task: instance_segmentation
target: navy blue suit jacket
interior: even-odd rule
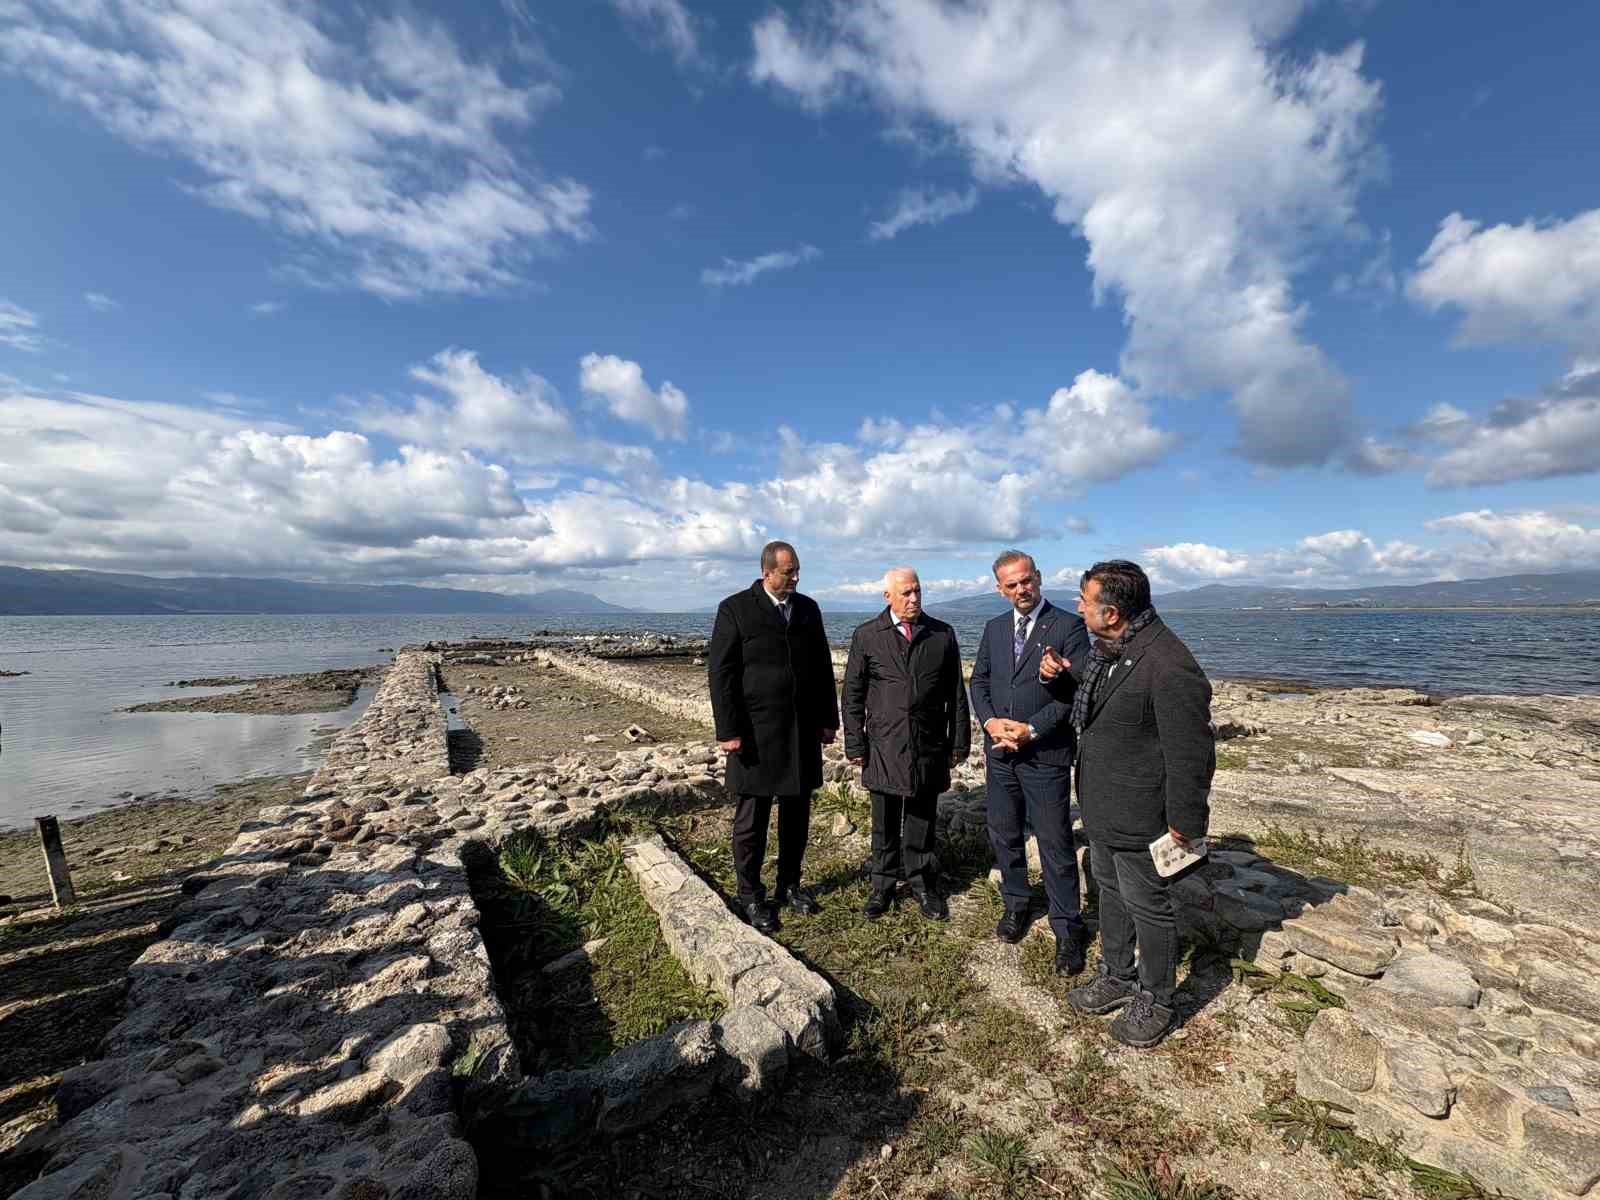
[[[977,651],[970,687],[973,713],[981,727],[996,716],[1032,724],[1040,736],[1013,756],[1013,761],[1034,761],[1070,767],[1074,758],[1075,737],[1070,718],[1075,680],[1064,686],[1060,678],[1052,691],[1038,677],[1041,648],[1047,645],[1076,666],[1087,659],[1089,644],[1083,618],[1042,600],[1020,660],[1013,662],[1014,609],[988,622]],[[985,752],[992,748],[992,738],[985,732]]]

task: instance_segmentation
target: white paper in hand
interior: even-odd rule
[[[1165,878],[1176,874],[1207,856],[1209,849],[1207,838],[1189,839],[1187,848],[1178,846],[1169,832],[1149,845],[1149,849],[1158,874]]]

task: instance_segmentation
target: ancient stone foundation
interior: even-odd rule
[[[495,989],[462,857],[519,830],[581,835],[613,806],[721,795],[721,760],[711,746],[653,746],[451,776],[435,653],[409,648],[398,655],[362,720],[338,736],[298,804],[266,809],[248,823],[215,868],[185,884],[190,897],[131,969],[127,1016],[106,1039],[103,1059],[68,1072],[57,1096],[63,1126],[41,1178],[17,1194],[27,1200],[326,1197],[467,1200],[477,1194],[478,1162],[457,1113],[474,1114],[476,1143],[547,1144],[553,1117],[536,1102],[542,1088],[562,1095],[559,1120],[606,1133],[632,1129],[717,1085],[748,1094],[782,1079],[794,1054],[826,1056],[835,1026],[833,991],[774,942],[741,925],[713,891],[657,840],[631,847],[628,862],[690,972],[726,995],[730,1008],[718,1023],[694,1022],[622,1051],[592,1071],[524,1081]]]
[[[793,1059],[804,1054],[826,1061],[838,1030],[833,988],[772,940],[734,917],[721,897],[658,837],[628,845],[624,860],[661,922],[666,942],[693,978],[718,990],[730,1006],[716,1021],[687,1021],[654,1038],[628,1046],[592,1068],[551,1072],[526,1082],[500,1110],[485,1139],[516,1148],[546,1150],[582,1140],[595,1133],[614,1135],[632,1131],[721,1089],[752,1095],[783,1080]]]
[[[68,1071],[58,1092],[61,1134],[41,1177],[17,1194],[25,1200],[56,1198],[397,1197],[469,1198],[477,1192],[477,1164],[454,1115],[452,1067],[471,1046],[496,1048],[479,1055],[478,1079],[491,1081],[511,1068],[508,1039],[457,851],[445,841],[402,836],[380,818],[434,804],[413,782],[444,770],[444,722],[436,702],[433,662],[416,654],[400,655],[358,726],[340,736],[301,804],[268,809],[247,824],[213,872],[187,881],[193,895],[131,969],[126,1018],[106,1038],[102,1060]]]

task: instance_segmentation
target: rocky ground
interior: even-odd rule
[[[442,683],[456,702],[469,736],[457,739],[461,768],[518,763],[552,757],[576,748],[621,749],[636,744],[710,739],[711,729],[701,722],[674,718],[649,705],[626,699],[599,685],[523,661],[485,663],[469,661],[482,655],[477,654],[447,655],[441,669]],[[697,669],[703,684],[704,666]]]
[[[1600,929],[1592,898],[1600,882],[1600,828],[1592,818],[1600,801],[1600,697],[1460,696],[1439,701],[1417,692],[1398,689],[1336,689],[1278,693],[1258,684],[1218,683],[1212,712],[1218,728],[1218,772],[1213,790],[1213,828],[1262,834],[1275,825],[1294,830],[1324,829],[1337,841],[1359,833],[1371,845],[1461,859],[1480,891],[1495,898]]]
[[[240,691],[197,697],[181,697],[145,703],[128,708],[129,712],[241,713],[284,715],[339,711],[355,701],[358,688],[381,674],[381,667],[357,670],[337,670],[251,678],[233,676],[174,681],[170,687],[243,687]]]

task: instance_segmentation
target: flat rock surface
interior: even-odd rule
[[[370,668],[359,670],[339,670],[252,678],[242,677],[220,677],[178,681],[172,687],[242,687],[239,691],[203,696],[178,697],[132,706],[128,712],[163,712],[289,714],[338,711],[353,704],[360,686],[376,677],[380,669]]]

